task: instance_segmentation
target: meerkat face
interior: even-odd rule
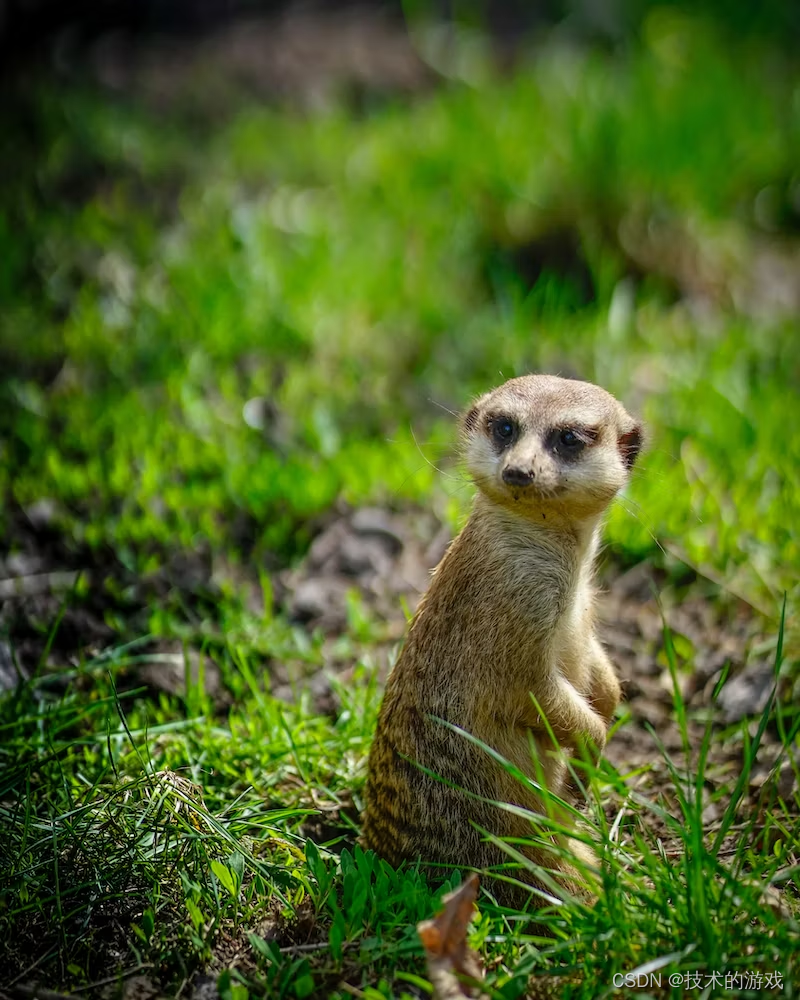
[[[511,380],[479,399],[463,418],[462,426],[467,466],[477,486],[489,499],[524,512],[555,508],[578,517],[600,513],[626,483],[641,446],[641,428],[612,395],[593,384],[544,375],[529,375]]]

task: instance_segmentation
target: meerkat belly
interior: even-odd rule
[[[542,795],[538,787],[543,785],[556,794],[560,794],[566,779],[566,767],[564,754],[554,742],[548,733],[522,725],[511,729],[495,742],[497,752],[528,780],[522,780],[510,770],[504,770],[501,780],[503,794],[513,796],[508,800],[524,806],[538,808]]]

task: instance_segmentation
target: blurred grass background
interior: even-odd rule
[[[795,54],[778,45],[782,6],[744,26],[678,7],[636,8],[635,29],[615,44],[581,46],[554,28],[538,46],[516,50],[513,69],[498,73],[489,41],[455,21],[435,32],[423,7],[409,10],[410,35],[429,79],[412,94],[354,94],[344,81],[311,106],[233,96],[205,117],[203,83],[160,105],[137,88],[105,90],[85,74],[27,76],[3,111],[5,149],[1,220],[2,492],[7,533],[10,511],[48,499],[59,532],[90,551],[105,545],[133,567],[150,567],[166,548],[222,547],[245,560],[287,562],[304,552],[309,520],[342,495],[352,502],[429,500],[443,485],[429,464],[449,461],[453,451],[451,411],[504,378],[534,369],[571,373],[598,381],[643,413],[651,444],[630,494],[611,517],[609,541],[625,561],[658,555],[656,540],[772,613],[784,589],[797,598],[800,431],[797,395],[800,195],[800,105]],[[465,490],[435,501],[455,519]]]

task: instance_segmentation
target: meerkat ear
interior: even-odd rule
[[[478,417],[478,406],[474,406],[463,415],[461,423],[463,433],[468,434],[474,431],[477,425]]]
[[[631,429],[621,434],[618,439],[618,447],[625,467],[629,470],[632,468],[641,450],[643,437],[641,425],[635,424]]]

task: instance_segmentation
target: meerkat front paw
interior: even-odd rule
[[[592,641],[591,648],[592,660],[590,689],[588,693],[588,701],[591,706],[605,721],[606,725],[610,724],[622,695],[621,686],[614,667],[605,651],[595,637]]]
[[[531,709],[525,721],[530,728],[541,735],[549,734],[558,746],[574,750],[579,757],[587,754],[592,758],[598,758],[605,746],[607,731],[607,723],[593,708],[589,701],[568,681],[563,677],[549,683],[546,691],[537,696],[535,692],[531,693]]]
[[[575,734],[574,747],[577,756],[586,757],[594,763],[598,761],[605,747],[607,735],[607,726],[604,720],[587,704],[587,721],[590,720],[588,725],[583,729]]]

